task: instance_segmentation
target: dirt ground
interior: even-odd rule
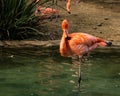
[[[62,35],[61,23],[63,19],[68,19],[69,23],[69,31],[70,33],[75,32],[83,32],[91,34],[96,36],[101,37],[107,40],[109,40],[113,42],[113,45],[117,45],[119,49],[120,45],[120,2],[108,2],[110,0],[81,0],[80,4],[76,4],[73,2],[72,1],[71,10],[71,14],[69,14],[64,10],[60,8],[58,8],[59,12],[59,16],[60,15],[58,19],[53,19],[51,22],[49,19],[45,19],[41,21],[40,22],[40,26],[42,25],[44,27],[40,27],[40,31],[40,32],[44,32],[45,36],[43,38],[40,36],[34,37],[33,39],[20,41],[8,41],[0,42],[0,46],[11,47],[23,47],[28,46],[26,47],[33,46],[40,46],[44,45],[46,46],[59,45],[60,40]],[[62,0],[63,1],[59,1],[58,4],[59,5],[65,8],[65,2]],[[41,42],[41,40],[46,40],[48,41]],[[107,2],[103,2],[103,1],[107,1]],[[116,1],[118,0],[114,0]],[[51,40],[53,41],[50,41]]]
[[[91,34],[114,42],[120,42],[120,2],[102,2],[102,0],[81,0],[80,4],[76,4],[73,2],[72,1],[71,10],[71,14],[69,14],[64,10],[60,8],[57,9],[59,9],[59,13],[60,17],[57,20],[57,22],[55,19],[51,21],[47,20],[49,19],[43,21],[43,26],[46,26],[46,29],[41,31],[45,31],[45,34],[48,35],[48,39],[50,36],[50,39],[60,39],[62,34],[61,25],[62,20],[64,19],[68,19],[69,23],[69,32],[83,32]],[[65,2],[61,1],[59,1],[58,4],[59,5],[63,6],[65,9]],[[50,34],[47,33],[51,32],[50,33]]]

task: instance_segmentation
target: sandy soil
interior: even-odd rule
[[[47,46],[54,45],[59,45],[60,40],[62,35],[61,24],[62,20],[64,19],[68,19],[70,24],[69,25],[69,32],[83,32],[91,34],[96,36],[101,37],[107,40],[109,40],[113,42],[113,45],[118,45],[120,48],[120,3],[102,2],[100,2],[105,0],[81,0],[81,3],[79,4],[74,4],[76,3],[72,2],[71,10],[71,14],[69,14],[64,10],[60,8],[57,9],[61,10],[59,12],[60,17],[59,17],[56,22],[56,18],[51,21],[48,19],[46,19],[42,21],[40,21],[40,26],[42,25],[44,27],[40,27],[42,33],[43,31],[45,35],[42,39],[41,36],[38,36],[36,37],[31,40],[17,41],[8,41],[0,42],[0,46],[11,47],[11,46],[16,47],[23,47],[28,46],[26,47],[33,46],[39,46],[43,45]],[[64,1],[60,1],[57,3],[65,8],[65,3]],[[39,41],[41,40],[41,39],[44,40],[48,40],[44,42]],[[49,40],[58,40],[56,41],[47,41]],[[34,39],[36,40],[33,40]]]
[[[59,7],[60,13],[59,11],[60,16],[57,20],[56,22],[55,18],[53,21],[45,20],[44,21],[44,26],[46,26],[46,30],[43,30],[47,36],[48,34],[48,38],[53,39],[60,39],[61,37],[62,32],[61,27],[61,23],[64,18],[68,19],[70,24],[69,28],[69,32],[83,32],[91,34],[96,36],[101,37],[105,39],[110,40],[114,42],[120,42],[120,3],[116,2],[118,3],[112,2],[114,3],[108,2],[99,2],[103,0],[81,0],[81,3],[79,4],[74,4],[76,3],[72,2],[71,10],[71,14],[69,14],[64,10],[60,8]],[[63,5],[65,9],[65,2],[59,2],[59,5]],[[50,34],[47,33],[50,32]]]

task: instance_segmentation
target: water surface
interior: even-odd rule
[[[90,58],[89,61],[82,63],[82,74],[81,91],[78,90],[77,83],[78,76],[77,75],[78,69],[78,65],[76,64],[80,63],[76,60],[72,60],[71,58],[64,58],[60,56],[58,52],[58,48],[54,48],[43,49],[39,48],[35,48],[13,49],[9,49],[1,48],[0,51],[1,55],[0,56],[0,96],[120,96],[120,52],[118,51],[111,50],[106,52],[106,50],[102,51],[97,51],[92,53]]]

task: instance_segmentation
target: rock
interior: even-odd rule
[[[92,28],[96,30],[97,28],[98,27],[94,27]]]
[[[104,20],[108,20],[110,18],[106,17],[105,16]]]
[[[73,84],[76,82],[72,80],[68,81]]]
[[[102,26],[103,24],[104,23],[101,23],[97,24],[97,26]]]

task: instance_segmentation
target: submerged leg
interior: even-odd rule
[[[89,60],[90,54],[90,52],[87,53],[82,56],[82,58],[80,58],[81,62],[81,63],[85,63],[84,62]]]
[[[78,76],[78,86],[80,89],[81,79],[82,79],[81,76],[81,57],[79,57],[79,69],[78,73],[79,71]]]

